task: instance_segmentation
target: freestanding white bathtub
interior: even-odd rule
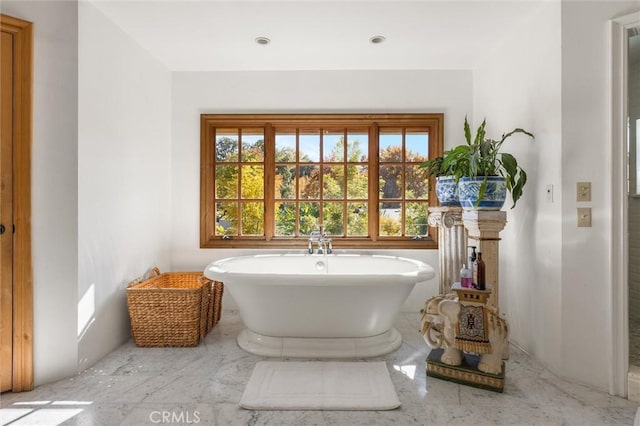
[[[376,356],[396,350],[401,344],[400,334],[393,327],[393,323],[403,302],[417,283],[433,278],[435,273],[432,267],[420,261],[398,257],[374,255],[343,254],[321,255],[294,254],[266,254],[228,258],[211,263],[205,270],[205,276],[223,283],[238,305],[241,317],[247,328],[238,337],[239,346],[250,352],[268,356],[310,357],[353,357]]]

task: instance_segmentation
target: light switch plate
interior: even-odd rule
[[[551,184],[547,184],[546,187],[546,202],[549,203],[553,203],[553,185]]]
[[[591,227],[591,208],[579,208],[577,209],[578,221],[578,227]]]
[[[579,202],[586,202],[591,201],[591,182],[578,182],[577,185],[576,189],[577,193],[577,198],[575,199]]]

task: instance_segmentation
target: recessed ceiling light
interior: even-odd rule
[[[379,36],[374,36],[369,39],[370,43],[374,44],[378,44],[382,43],[387,39],[383,36],[377,35]]]
[[[266,45],[270,43],[270,39],[266,37],[257,37],[256,39],[255,37],[255,42],[258,44],[262,45]]]

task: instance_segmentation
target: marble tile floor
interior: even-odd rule
[[[237,312],[225,311],[221,321],[197,348],[138,348],[131,341],[124,344],[90,368],[74,377],[38,387],[30,392],[15,394],[2,394],[0,401],[0,424],[19,425],[72,425],[95,426],[178,424],[225,425],[329,425],[333,426],[352,425],[593,425],[633,425],[638,404],[557,377],[514,346],[506,367],[506,386],[503,394],[477,389],[425,376],[425,359],[429,350],[418,331],[419,314],[400,314],[395,326],[403,336],[403,344],[396,352],[373,360],[385,360],[402,406],[398,409],[389,411],[252,411],[241,409],[238,403],[256,362],[265,358],[245,353],[234,340],[243,327]]]

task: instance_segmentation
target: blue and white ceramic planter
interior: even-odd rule
[[[460,203],[458,195],[458,186],[455,181],[455,176],[440,176],[436,178],[436,195],[439,201],[442,206],[460,206]]]
[[[500,176],[490,176],[486,177],[487,181],[486,189],[483,198],[476,206],[480,187],[485,177],[475,177],[477,178],[465,177],[460,178],[458,185],[458,190],[460,203],[465,210],[500,210],[504,204],[507,190],[505,178]]]

